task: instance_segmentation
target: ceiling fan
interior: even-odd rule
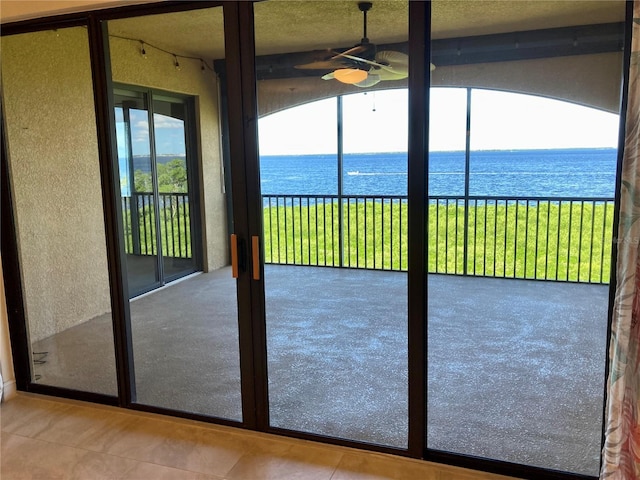
[[[358,8],[363,14],[363,37],[360,43],[342,53],[336,52],[328,59],[295,66],[297,69],[334,70],[320,77],[325,80],[335,79],[343,83],[350,84],[360,87],[369,87],[375,85],[381,81],[400,80],[408,77],[408,56],[402,52],[392,51],[377,51],[376,45],[371,43],[367,37],[367,13],[372,7],[372,2],[358,2]],[[432,64],[431,69],[435,68]]]

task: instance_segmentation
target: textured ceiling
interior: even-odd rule
[[[587,1],[522,1],[437,0],[432,2],[432,22],[433,38],[445,38],[623,21],[624,17],[624,4],[623,0]],[[342,47],[358,44],[362,35],[362,14],[358,9],[356,1],[325,0],[318,1],[271,0],[255,4],[256,51],[259,55]],[[178,54],[209,59],[224,58],[223,16],[221,7],[183,12],[109,21],[109,33],[142,40]],[[368,16],[368,36],[373,43],[392,43],[408,40],[408,2],[404,0],[379,0],[373,2],[373,7]]]
[[[594,24],[624,21],[624,2],[615,0],[595,1],[590,0],[584,1],[571,0],[567,1],[546,1],[542,0],[526,1],[521,0],[505,1],[444,0],[432,2],[433,38],[445,38],[541,29],[580,25]]]
[[[142,40],[148,43],[174,53],[206,59],[224,58],[224,40],[222,7],[196,10],[166,14],[152,15],[109,21],[108,26],[109,34]]]

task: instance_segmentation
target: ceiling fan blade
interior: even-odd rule
[[[342,56],[349,55],[356,55],[363,52],[367,50],[367,46],[362,44],[359,44],[343,52],[335,52],[334,50],[335,55],[331,58],[333,59],[337,59]]]
[[[344,62],[333,60],[328,60],[324,61],[318,61],[300,65],[295,65],[294,68],[299,69],[311,69],[326,70],[330,70],[344,67]]]
[[[339,54],[340,57],[343,57],[357,62],[361,62],[381,69],[386,70],[392,73],[395,73],[393,68],[374,61],[347,54]]]
[[[409,58],[407,54],[398,51],[386,50],[385,51],[381,51],[376,54],[375,61],[392,67],[400,69],[401,68],[408,69]]]
[[[386,81],[401,80],[408,77],[408,72],[404,73],[399,73],[382,70],[377,70],[376,72],[380,78],[381,80]]]
[[[380,51],[376,56],[375,60],[379,63],[387,67],[376,71],[380,76],[382,80],[397,80],[405,78],[408,76],[408,55],[401,52],[393,51]]]
[[[382,80],[377,74],[373,74],[369,73],[368,77],[364,80],[353,85],[363,88],[370,87],[377,84],[378,83]]]

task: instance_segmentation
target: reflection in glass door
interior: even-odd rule
[[[152,179],[154,163],[150,154],[149,116],[146,96],[141,92],[122,92],[116,91],[114,97],[119,169],[121,182],[121,198],[123,210],[123,219],[129,296],[133,297],[160,285],[160,278],[155,220],[156,204]]]
[[[188,143],[189,103],[181,99],[153,94],[153,124],[159,212],[158,216],[159,220],[160,243],[162,252],[162,271],[165,282],[180,277],[198,270],[198,256],[197,209],[193,210],[197,197],[195,185],[191,180],[193,160],[191,156],[193,147],[187,148]]]
[[[15,218],[26,315],[31,373],[29,381],[38,384],[113,396],[117,395],[116,367],[103,208],[101,190],[97,136],[87,29],[78,27],[2,36],[2,65],[3,115],[6,122],[6,145]]]
[[[122,206],[121,240],[126,251],[130,296],[148,291],[129,300],[130,324],[134,377],[134,403],[145,408],[158,408],[233,421],[242,421],[237,283],[232,274],[228,225],[235,225],[225,214],[232,201],[224,192],[217,78],[209,59],[225,57],[223,8],[217,7],[114,20],[108,22],[111,70],[115,87],[115,132],[118,149]],[[129,85],[146,85],[151,88],[133,87]]]
[[[407,42],[408,28],[408,1],[375,2],[333,2],[330,10],[322,0],[255,3],[256,58],[259,122],[260,172],[262,190],[264,271],[270,427],[398,448],[408,448],[407,296],[407,90],[388,93],[387,89],[406,88],[408,72]],[[272,31],[283,32],[284,38],[297,39],[292,14],[304,20],[306,32],[314,32],[302,50],[297,41],[273,55],[268,39]]]
[[[186,99],[158,95],[147,91],[143,92],[116,89],[114,96],[123,221],[124,243],[127,259],[127,271],[130,297],[134,297],[180,277],[199,270],[198,235],[193,233],[198,227],[195,207],[197,198],[190,183],[193,163],[188,146],[188,119],[189,109]]]

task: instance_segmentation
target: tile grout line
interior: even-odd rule
[[[345,454],[346,453],[341,453],[341,455],[328,480],[333,480],[339,467],[344,458]]]

